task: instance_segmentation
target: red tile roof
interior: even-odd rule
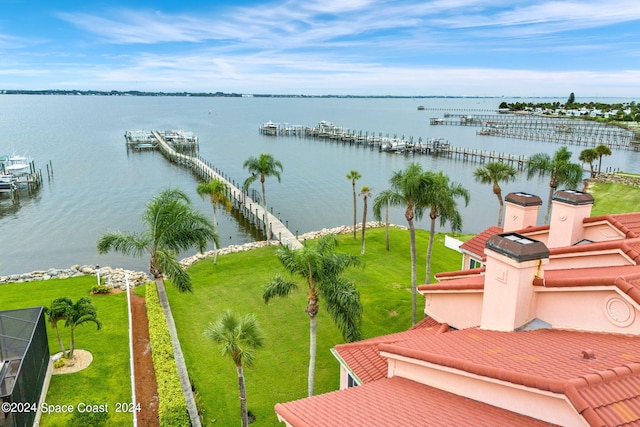
[[[343,390],[320,395],[275,406],[275,411],[294,427],[338,427],[342,426],[355,427],[422,427],[426,425],[433,426],[549,426],[550,424],[470,399],[456,395],[400,377],[393,377],[379,380],[372,383]]]
[[[590,217],[584,219],[584,223],[589,223],[603,221],[607,221],[623,233],[624,233],[626,238],[640,237],[640,211],[635,213],[615,214]]]
[[[640,366],[640,337],[617,334],[597,333],[550,329],[542,329],[534,331],[506,332],[470,328],[434,336],[428,335],[397,343],[379,345],[381,351],[404,356],[484,376],[562,394],[568,382],[597,372],[617,369],[636,363]],[[588,350],[594,354],[595,358],[587,360],[583,359],[583,352]],[[630,398],[640,396],[640,389],[631,390]]]
[[[624,237],[628,239],[640,237],[640,212],[634,213],[604,215],[584,218],[583,223],[590,223],[606,221],[626,235]],[[503,232],[503,228],[496,226],[491,226],[461,245],[460,249],[468,252],[480,258],[484,259],[484,250],[487,240],[492,236]],[[537,231],[548,229],[549,225],[528,227],[517,231],[524,234]]]
[[[484,256],[484,252],[486,241],[492,236],[503,232],[503,228],[496,226],[491,226],[467,241],[460,245],[460,249],[467,252],[482,258]]]
[[[542,422],[402,378],[387,378],[387,361],[380,354],[390,357],[397,355],[493,379],[566,395],[568,400],[590,426],[640,425],[640,336],[548,329],[530,331],[504,332],[472,328],[441,334],[447,327],[427,318],[413,330],[335,347],[335,352],[362,381],[364,385],[307,399],[276,405],[276,412],[294,426],[350,426],[474,425],[549,425]],[[534,285],[550,287],[615,286],[640,305],[640,265],[628,266],[546,270],[543,279],[534,279]],[[623,233],[626,239],[551,249],[551,255],[585,251],[619,249],[631,259],[640,264],[640,213],[586,218],[585,223],[607,221]],[[485,280],[480,271],[463,272],[447,273],[446,277],[457,278],[436,284],[419,286],[419,290],[441,290],[482,289]],[[465,250],[483,256],[487,239],[503,230],[498,227],[491,227],[461,246]],[[527,228],[526,231],[543,230],[549,226]]]
[[[407,331],[376,337],[369,339],[351,343],[336,345],[333,350],[335,356],[340,359],[348,366],[354,376],[356,376],[360,383],[364,384],[381,379],[386,377],[388,369],[386,359],[381,357],[379,353],[378,347],[380,343],[391,343],[410,339],[414,336],[427,332],[429,334],[435,334],[442,330],[443,325],[429,317],[427,317]]]
[[[542,278],[534,279],[533,284],[537,286],[552,287],[606,286],[618,287],[622,292],[632,298],[636,303],[640,304],[640,266],[626,265],[628,266],[597,267],[591,268],[560,270],[553,270],[545,271],[543,280]]]
[[[420,285],[418,287],[418,291],[443,291],[466,290],[480,290],[484,289],[484,274],[448,280],[437,283]]]
[[[550,255],[575,254],[584,252],[601,251],[613,250],[615,249],[619,250],[636,263],[640,265],[640,238],[630,238],[628,239],[622,239],[607,241],[588,243],[577,245],[562,247],[550,248]]]

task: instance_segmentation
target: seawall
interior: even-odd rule
[[[103,267],[92,265],[74,265],[68,268],[52,268],[45,270],[37,270],[27,273],[0,276],[0,284],[15,283],[25,283],[84,276],[95,276],[99,273],[102,282],[108,286],[125,290],[128,277],[130,285],[137,286],[144,284],[152,280],[151,276],[145,272],[126,270],[121,268]],[[246,251],[265,246],[280,244],[276,239],[271,241],[264,241],[252,242],[241,245],[232,245],[218,249],[218,256],[233,253]],[[315,239],[328,234],[346,234],[353,233],[353,226],[339,226],[306,233],[297,237],[300,242]],[[214,256],[214,250],[203,253],[197,253],[180,261],[181,265],[186,268],[198,261]],[[373,221],[367,223],[367,228],[374,228],[385,227],[383,222]],[[405,229],[408,227],[390,224],[392,228]],[[363,224],[359,223],[356,227],[356,231],[361,230]]]

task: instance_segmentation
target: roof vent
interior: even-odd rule
[[[593,360],[596,358],[595,355],[594,351],[590,349],[584,349],[586,350],[582,350],[582,359],[585,360]]]

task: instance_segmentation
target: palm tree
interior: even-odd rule
[[[358,291],[353,283],[343,277],[342,273],[349,267],[358,265],[360,260],[356,255],[344,254],[335,252],[338,241],[335,235],[326,235],[318,239],[318,243],[295,250],[285,247],[280,248],[277,254],[278,258],[288,272],[292,275],[297,275],[305,281],[308,288],[306,312],[310,321],[310,355],[308,377],[308,395],[312,396],[314,392],[314,384],[316,349],[316,317],[320,307],[319,303],[321,298],[325,300],[325,307],[334,322],[341,332],[345,340],[350,342],[358,340],[362,337],[360,329],[361,324],[362,308]],[[297,283],[278,274],[271,281],[264,289],[263,298],[266,304],[274,297],[285,297],[298,288]]]
[[[605,156],[610,156],[612,153],[610,147],[604,144],[600,144],[594,148],[598,156],[599,161],[598,166],[598,174],[602,173],[601,172],[601,165],[602,157]]]
[[[382,200],[392,206],[400,206],[405,207],[405,217],[408,223],[410,234],[411,268],[412,308],[412,324],[415,324],[417,320],[417,308],[416,249],[415,229],[414,220],[420,220],[426,207],[424,199],[429,179],[419,163],[411,162],[405,170],[395,171],[390,179],[391,188],[382,194],[380,202],[376,204],[378,209],[374,206],[374,211],[379,218],[379,210]]]
[[[247,427],[249,423],[246,398],[246,391],[244,373],[244,366],[248,367],[252,366],[254,358],[253,350],[263,346],[264,339],[257,320],[254,314],[248,314],[238,319],[230,310],[226,310],[218,321],[214,324],[210,324],[204,332],[205,336],[212,339],[219,344],[221,349],[221,355],[231,357],[236,367],[240,397],[240,403],[242,427]]]
[[[550,175],[548,202],[545,217],[545,223],[548,223],[551,209],[551,204],[553,195],[557,188],[561,185],[571,188],[575,188],[581,180],[583,172],[582,168],[579,164],[571,162],[571,153],[566,146],[562,146],[554,153],[553,157],[546,153],[539,153],[532,155],[527,164],[527,176],[530,180],[536,173],[540,176]]]
[[[353,196],[353,235],[354,241],[356,238],[356,228],[357,218],[356,214],[357,208],[357,201],[355,185],[357,180],[361,178],[361,174],[355,170],[351,170],[346,177],[347,179],[351,180]]]
[[[456,198],[461,196],[464,200],[467,207],[470,197],[468,190],[458,183],[449,181],[449,177],[441,171],[437,173],[425,172],[430,177],[424,203],[430,210],[430,234],[426,262],[426,284],[430,283],[431,275],[431,262],[433,245],[435,233],[435,227],[436,219],[440,218],[440,226],[443,227],[448,221],[453,231],[461,231],[462,225],[462,218],[457,208]]]
[[[149,270],[156,283],[159,301],[163,310],[171,338],[175,357],[183,391],[192,423],[198,425],[198,414],[191,387],[164,284],[165,274],[180,292],[192,291],[191,279],[187,271],[181,267],[176,255],[181,251],[185,251],[195,246],[202,252],[206,249],[207,242],[212,241],[218,245],[218,238],[213,224],[200,212],[192,208],[188,196],[179,189],[164,189],[147,204],[142,220],[146,228],[141,232],[110,232],[100,237],[97,244],[98,252],[104,255],[112,250],[126,255],[141,256],[145,253],[150,255]]]
[[[385,207],[385,238],[386,250],[389,251],[389,192],[390,191],[386,190],[378,194],[374,200],[373,209],[374,217],[377,221],[381,221],[381,211],[383,204]]]
[[[244,182],[243,187],[246,192],[249,187],[256,179],[260,180],[262,190],[263,206],[266,214],[267,211],[267,204],[264,181],[266,177],[271,176],[277,177],[279,183],[281,180],[281,176],[280,172],[283,171],[283,166],[281,162],[277,160],[270,154],[266,154],[262,153],[258,158],[251,156],[244,162],[243,167],[248,170],[251,174]]]
[[[499,205],[498,226],[502,226],[502,221],[504,206],[504,204],[501,192],[500,182],[506,182],[514,181],[517,173],[516,169],[512,166],[506,163],[500,162],[490,162],[485,165],[478,167],[474,172],[474,176],[476,180],[483,184],[492,184],[494,193],[498,199]]]
[[[598,153],[595,149],[591,148],[586,149],[582,150],[579,156],[579,160],[584,163],[588,163],[590,168],[590,177],[593,178],[596,174],[593,166],[593,162],[599,157]]]
[[[67,356],[68,359],[73,359],[73,355],[75,347],[75,328],[86,323],[91,322],[97,326],[97,330],[101,329],[102,325],[101,321],[97,319],[97,311],[88,297],[82,297],[74,304],[65,304],[66,308],[65,313],[65,326],[70,327],[70,347]]]
[[[145,253],[149,253],[150,259],[149,270],[153,277],[162,283],[163,289],[165,273],[175,287],[181,292],[192,291],[191,278],[177,260],[177,256],[180,251],[186,251],[197,245],[200,252],[204,252],[208,241],[218,242],[218,237],[213,224],[200,212],[192,208],[188,196],[179,189],[164,189],[149,202],[143,215],[142,220],[146,228],[143,232],[109,232],[100,237],[97,244],[98,251],[101,255],[112,250],[126,255],[141,256]]]
[[[60,336],[59,329],[57,325],[59,321],[66,320],[66,316],[69,306],[73,305],[72,301],[67,297],[61,297],[53,300],[50,307],[45,307],[44,310],[48,317],[50,324],[55,331],[56,332],[57,340],[63,355],[64,356],[66,352],[64,345]]]
[[[362,233],[361,251],[361,255],[364,255],[365,251],[365,233],[366,225],[367,205],[367,201],[369,196],[370,198],[372,194],[368,186],[363,186],[361,189],[360,194],[363,198],[363,203],[364,205],[363,210]]]
[[[232,203],[228,196],[228,187],[224,182],[217,178],[206,182],[200,182],[197,187],[196,192],[204,199],[204,195],[208,195],[213,209],[213,221],[214,227],[217,227],[217,206],[222,205],[227,211],[231,210]],[[214,256],[213,263],[217,264],[217,247],[214,240]]]

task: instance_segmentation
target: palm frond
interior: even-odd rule
[[[277,297],[285,297],[289,295],[293,291],[298,289],[298,285],[294,282],[286,280],[282,275],[278,274],[264,287],[263,296],[264,303],[268,303],[272,298]]]
[[[169,278],[172,284],[176,287],[179,292],[192,292],[192,284],[191,279],[187,271],[182,266],[177,259],[175,253],[171,251],[157,249],[156,254],[156,267]]]
[[[353,283],[343,278],[339,277],[329,282],[323,282],[319,288],[319,292],[324,302],[326,309],[346,341],[351,342],[362,339],[361,326],[363,308],[360,300],[359,293]]]
[[[150,245],[150,239],[142,233],[132,233],[116,231],[104,234],[98,239],[97,246],[98,253],[103,254],[113,251],[126,255],[138,257],[142,256],[148,249]]]

